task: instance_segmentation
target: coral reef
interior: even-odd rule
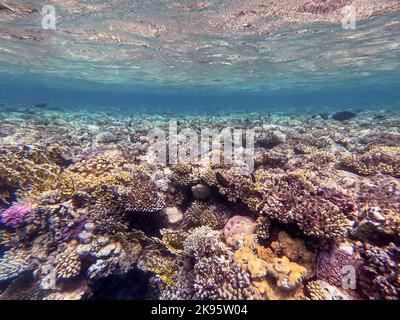
[[[255,174],[257,190],[263,195],[249,206],[261,214],[286,224],[295,222],[298,226],[306,235],[329,239],[341,237],[346,235],[350,228],[350,223],[339,207],[329,199],[325,198],[317,192],[317,187],[314,186],[307,174],[300,174],[296,172],[291,174],[272,173],[262,170],[258,170]]]
[[[358,154],[353,154],[349,156],[344,156],[341,161],[341,165],[345,168],[349,169],[361,175],[374,175],[380,173],[393,176],[399,178],[400,176],[400,164],[398,159],[400,158],[400,147],[396,146],[377,146]]]
[[[90,115],[56,113],[52,116],[35,117],[21,112],[23,120],[0,118],[0,205],[1,215],[0,238],[0,271],[1,299],[83,299],[102,297],[104,287],[113,282],[111,298],[131,298],[127,285],[141,288],[140,298],[171,299],[303,299],[326,300],[375,299],[399,299],[399,247],[400,242],[398,152],[400,146],[392,129],[400,123],[395,119],[379,118],[377,126],[368,127],[363,114],[341,123],[328,116],[284,116],[256,115],[216,117],[182,117],[181,127],[201,129],[206,126],[223,129],[227,124],[246,129],[255,126],[258,132],[255,138],[255,170],[247,175],[242,167],[216,163],[158,165],[146,162],[148,146],[152,143],[146,136],[147,129],[167,124],[167,118],[131,116],[129,122],[95,113]],[[351,266],[356,272],[356,288],[342,289],[342,268]],[[225,151],[217,149],[216,154],[222,157]]]

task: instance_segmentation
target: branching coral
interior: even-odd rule
[[[199,184],[204,184],[210,186],[216,185],[216,177],[215,172],[212,166],[207,165],[201,166],[203,165],[195,165],[178,163],[177,165],[172,166],[173,176],[173,181],[178,185],[187,187],[192,186]]]
[[[55,270],[56,275],[57,279],[64,280],[73,278],[80,274],[81,270],[81,261],[78,254],[77,255],[76,248],[77,244],[75,242],[71,242],[71,243],[67,245],[64,251],[63,251],[57,256],[57,260]]]
[[[81,176],[89,180],[97,177],[104,176],[112,172],[122,168],[127,164],[121,153],[117,152],[109,152],[102,154],[91,157],[87,159],[84,159],[70,166],[68,169],[73,172],[77,173]]]
[[[253,209],[259,210],[260,214],[279,221],[286,224],[295,222],[306,235],[329,239],[343,236],[347,233],[350,226],[349,222],[339,207],[329,200],[324,198],[310,180],[307,175],[291,174],[276,174],[258,170],[255,174],[257,188],[262,195],[257,206]]]
[[[376,146],[378,147],[373,147],[366,151],[362,153],[358,154],[353,154],[349,156],[344,156],[341,160],[341,165],[345,168],[352,170],[361,175],[366,175],[364,176],[373,175],[379,173],[390,175],[396,177],[400,177],[400,147],[396,146]]]
[[[8,247],[12,245],[13,241],[13,233],[8,232],[4,230],[0,230],[0,245],[6,246]]]
[[[30,269],[32,266],[30,253],[22,248],[12,248],[4,253],[3,257],[0,260],[0,281],[14,278],[20,274],[24,271]]]
[[[220,193],[228,198],[228,200],[233,202],[240,201],[250,201],[255,198],[258,194],[256,187],[251,175],[245,175],[234,170],[230,169],[231,170],[219,170],[216,172],[216,176],[218,183],[218,188]]]
[[[218,229],[222,228],[225,224],[227,220],[229,213],[229,209],[223,205],[217,202],[213,201],[204,202],[198,201],[193,201],[188,209],[184,212],[184,220],[187,226],[193,227],[207,225],[214,229]]]
[[[400,296],[400,249],[392,243],[389,245],[382,248],[370,245],[371,244],[365,244],[361,253],[361,255],[364,260],[362,269],[365,273],[362,278],[361,285],[363,294],[373,299],[379,299],[398,300]]]
[[[38,193],[49,188],[49,181],[53,182],[60,174],[61,170],[61,166],[67,162],[66,157],[66,149],[55,145],[50,146],[32,145],[31,146],[25,145],[18,146],[10,145],[6,145],[1,147],[0,156],[0,188],[5,195],[9,189],[34,190]],[[6,202],[8,199],[1,199]]]
[[[132,181],[129,186],[122,186],[117,189],[119,193],[121,202],[125,210],[130,211],[150,212],[154,212],[159,211],[163,209],[165,205],[165,197],[159,190],[156,184],[152,181],[149,178],[146,174],[140,172],[136,172],[132,174]]]
[[[238,263],[234,262],[231,251],[220,241],[219,232],[213,230],[207,226],[202,226],[194,229],[189,235],[184,243],[184,249],[185,253],[194,259],[192,266],[186,266],[180,270],[178,281],[175,286],[167,288],[161,295],[165,299],[234,299],[256,299],[260,298],[255,288],[251,286],[250,276],[246,271],[242,269]]]
[[[377,240],[385,238],[395,240],[399,240],[400,234],[400,219],[399,215],[395,212],[391,210],[386,209],[382,209],[379,207],[370,207],[368,206],[361,209],[358,214],[357,219],[358,220],[352,230],[352,235],[358,239],[363,240]]]

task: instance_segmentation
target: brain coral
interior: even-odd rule
[[[247,235],[251,235],[255,234],[256,230],[256,224],[255,220],[249,217],[236,215],[229,219],[225,225],[224,229],[224,233],[225,241],[228,243],[230,243],[235,235],[243,236]]]

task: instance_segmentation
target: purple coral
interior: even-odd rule
[[[10,207],[2,212],[1,216],[1,220],[4,225],[8,227],[18,228],[24,221],[27,216],[28,215],[29,215],[32,210],[32,206],[28,204],[15,204]]]
[[[353,249],[350,245],[346,244],[334,244],[330,251],[326,252],[321,252],[318,257],[317,268],[316,272],[318,279],[324,280],[330,284],[338,287],[342,287],[342,279],[344,275],[343,270],[344,267],[354,267],[354,269],[357,269],[358,263],[355,257]]]

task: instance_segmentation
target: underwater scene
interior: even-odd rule
[[[400,1],[394,0],[0,0],[0,300],[398,300],[400,296]]]

